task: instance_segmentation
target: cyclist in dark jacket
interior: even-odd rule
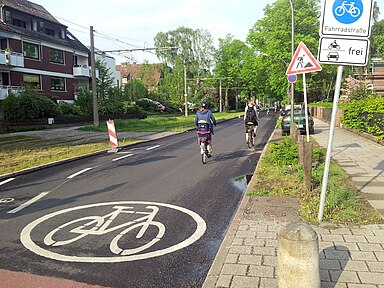
[[[197,111],[195,117],[195,122],[196,126],[198,125],[199,121],[204,121],[202,122],[207,123],[211,132],[212,135],[213,133],[213,126],[216,126],[216,120],[212,113],[208,108],[208,104],[205,102],[203,102],[200,110]],[[211,137],[209,139],[208,150],[209,154],[208,157],[210,157],[212,156],[212,152]]]
[[[201,108],[201,109],[196,112],[195,121],[196,126],[200,120],[204,120],[208,123],[210,131],[213,132],[213,126],[216,126],[216,120],[213,114],[208,108],[208,104],[205,102],[203,102]]]

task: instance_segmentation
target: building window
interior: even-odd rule
[[[24,57],[28,58],[37,59],[38,61],[39,57],[39,45],[31,43],[25,42],[23,42],[23,53]]]
[[[40,77],[39,75],[29,74],[23,74],[23,81],[24,85],[25,85],[31,88],[40,90],[41,88],[40,81]]]
[[[65,80],[64,78],[52,77],[51,78],[51,90],[54,91],[65,91]]]
[[[21,27],[22,28],[26,28],[26,21],[25,21],[18,19],[13,18],[12,24],[15,26]]]
[[[45,34],[52,36],[55,36],[55,31],[52,29],[46,28],[45,30]]]
[[[12,16],[11,12],[6,10],[5,13],[5,23],[10,24],[12,23]]]
[[[62,64],[64,64],[64,52],[60,50],[50,48],[50,62]]]

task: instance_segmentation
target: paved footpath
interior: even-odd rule
[[[276,287],[277,245],[277,236],[280,229],[292,221],[298,221],[294,213],[283,214],[283,210],[295,209],[294,203],[284,199],[270,199],[266,201],[261,198],[255,200],[245,196],[222,244],[203,286],[204,288],[223,287],[234,288],[259,287],[271,288]],[[321,287],[330,288],[384,288],[384,225],[340,226],[334,228],[312,225],[313,229],[318,233],[319,241],[319,258],[321,282]],[[384,147],[343,129],[336,128],[334,138],[332,158],[345,170],[360,191],[364,194],[375,209],[384,217]],[[329,133],[329,125],[316,119],[314,139],[326,149]],[[257,201],[252,206],[256,213],[258,209],[264,211],[268,205],[276,210],[276,214],[255,213],[253,217],[249,210],[249,201]],[[253,185],[251,180],[248,187]],[[278,129],[274,133],[281,133]]]

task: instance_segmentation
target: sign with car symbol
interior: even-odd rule
[[[321,37],[319,45],[318,54],[318,59],[320,63],[346,65],[365,66],[368,60],[369,50],[370,43],[368,39],[349,39],[345,38],[325,37]]]
[[[361,38],[368,38],[371,33],[371,25],[373,6],[373,0],[324,0],[320,30],[320,35],[324,36],[331,35],[344,37]]]

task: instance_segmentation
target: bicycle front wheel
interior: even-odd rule
[[[110,244],[110,250],[115,254],[124,256],[128,255],[132,255],[145,250],[149,248],[159,241],[160,241],[165,233],[165,226],[160,222],[154,221],[149,222],[144,222],[133,225],[126,229],[121,232],[120,234],[113,238]],[[128,235],[127,235],[130,231],[135,229],[140,228],[145,225],[149,227],[154,226],[152,230],[157,228],[157,235],[149,236],[150,240],[142,239],[144,240],[139,240],[138,234],[130,241]],[[128,246],[128,244],[132,244],[132,242],[140,243],[138,245],[145,243],[142,245],[134,248],[130,248],[124,249],[120,246]],[[144,230],[147,231],[148,227]],[[151,231],[152,234],[155,231]]]

